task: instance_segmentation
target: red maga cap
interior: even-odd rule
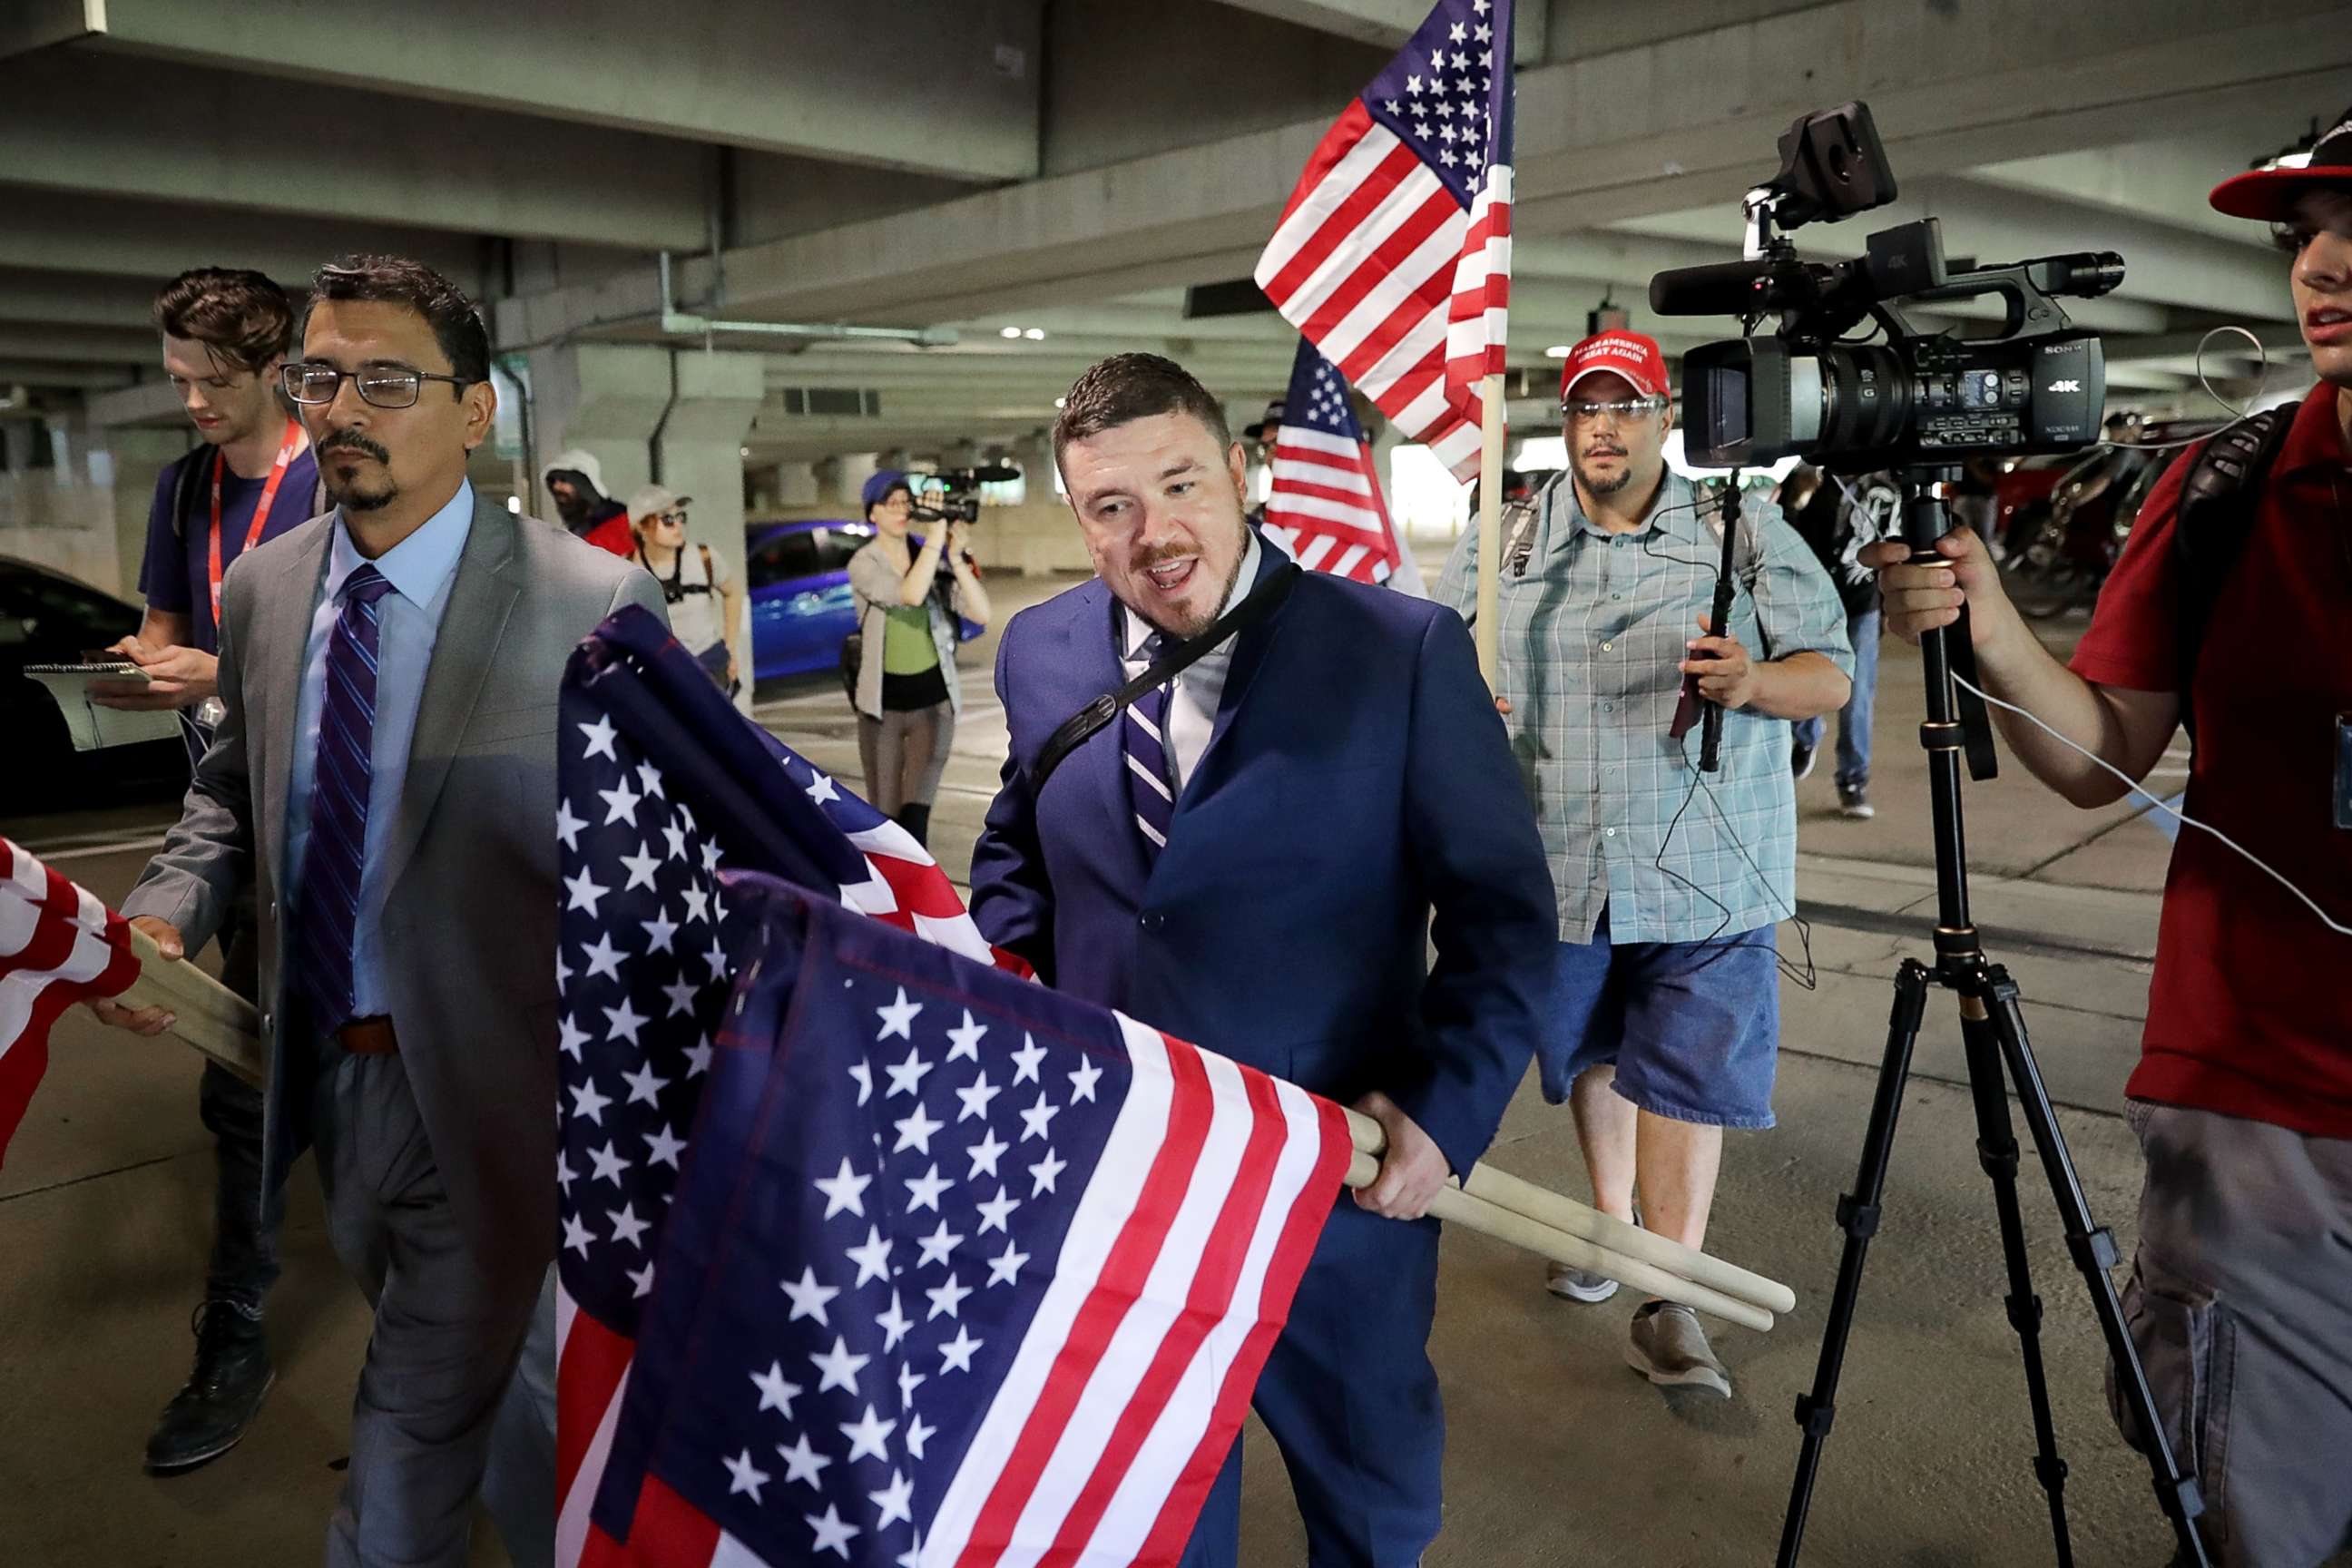
[[[2352,110],[2348,110],[2336,125],[2318,138],[2305,163],[2244,173],[2221,183],[2210,194],[2210,204],[2218,211],[2232,216],[2279,221],[2290,217],[2296,200],[2314,188],[2352,189]]]
[[[1622,330],[1613,330],[1589,336],[1572,348],[1564,365],[1561,396],[1565,402],[1578,383],[1591,374],[1605,372],[1621,375],[1644,395],[1669,395],[1669,387],[1664,357],[1656,341],[1644,334]]]

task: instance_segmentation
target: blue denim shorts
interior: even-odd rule
[[[1779,1032],[1779,987],[1773,929],[1768,926],[1706,942],[1611,942],[1605,908],[1590,942],[1559,944],[1552,1002],[1538,1057],[1544,1094],[1553,1104],[1565,1101],[1575,1079],[1593,1065],[1615,1064],[1617,1090],[1639,1108],[1672,1120],[1745,1129],[1770,1128]]]

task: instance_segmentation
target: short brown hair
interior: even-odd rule
[[[259,372],[274,358],[288,353],[293,340],[294,314],[287,292],[267,276],[255,270],[206,268],[189,270],[170,280],[157,295],[152,309],[154,323],[164,335],[200,342],[216,358],[247,372]]]
[[[374,254],[346,256],[320,268],[312,279],[311,306],[321,300],[383,301],[405,306],[425,320],[456,375],[469,384],[490,380],[491,354],[486,326],[472,300],[441,273],[414,259]],[[463,398],[466,385],[452,386],[453,395]]]
[[[1188,414],[1201,422],[1215,438],[1221,454],[1232,446],[1232,437],[1221,406],[1194,377],[1170,359],[1150,353],[1131,353],[1112,355],[1089,367],[1073,384],[1054,424],[1052,437],[1057,467],[1063,448],[1071,441],[1087,439],[1106,430],[1140,419],[1172,413]]]

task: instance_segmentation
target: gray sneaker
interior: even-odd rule
[[[1547,1264],[1546,1288],[1552,1294],[1562,1299],[1590,1304],[1604,1301],[1615,1294],[1620,1287],[1616,1279],[1555,1261]]]
[[[1629,1364],[1659,1386],[1682,1386],[1703,1390],[1721,1398],[1730,1398],[1731,1387],[1727,1371],[1714,1354],[1693,1310],[1685,1305],[1654,1301],[1643,1305],[1633,1320],[1626,1354]]]

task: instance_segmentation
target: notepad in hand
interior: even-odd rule
[[[87,751],[176,736],[180,732],[177,710],[126,711],[103,706],[91,700],[89,689],[94,682],[145,682],[151,679],[134,662],[120,661],[100,663],[26,665],[23,672],[45,687],[64,714],[74,749]]]

